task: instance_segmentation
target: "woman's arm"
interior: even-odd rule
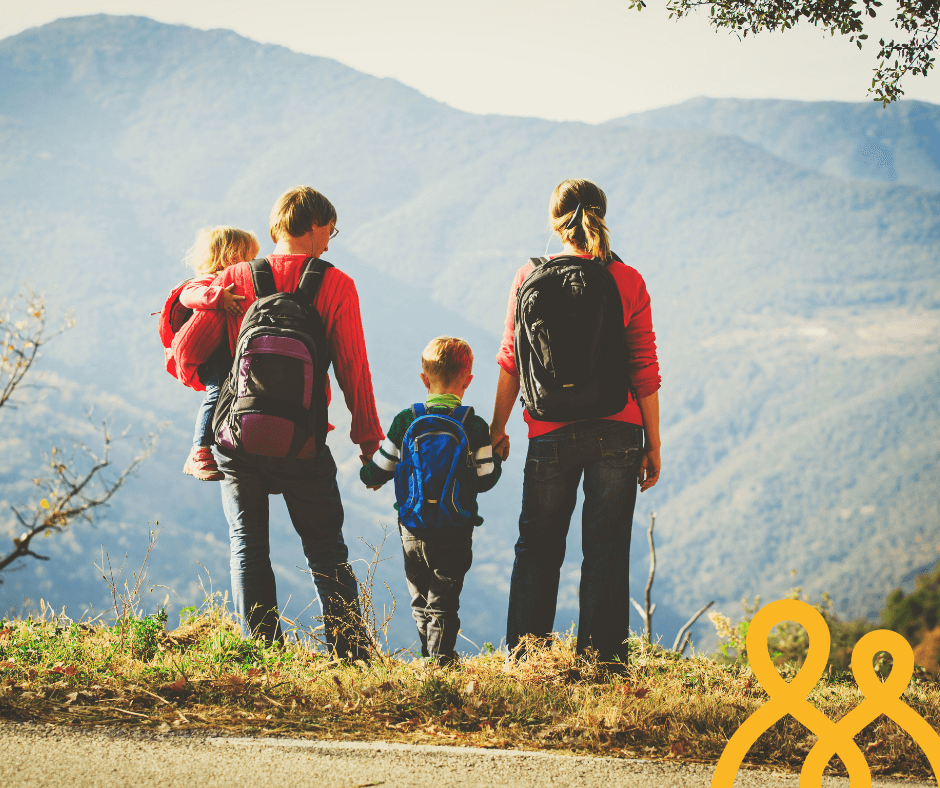
[[[520,388],[519,378],[507,372],[502,367],[499,374],[493,418],[490,427],[490,435],[494,453],[498,454],[504,461],[508,458],[510,445],[509,439],[505,432],[505,427],[515,402],[518,397]]]
[[[658,390],[650,395],[637,400],[642,417],[645,440],[639,474],[639,481],[642,493],[656,484],[659,478],[661,467],[661,460],[660,456],[661,442],[659,428],[659,409]]]

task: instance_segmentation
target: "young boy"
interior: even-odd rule
[[[465,341],[450,337],[437,337],[423,351],[421,379],[428,391],[426,402],[403,410],[396,416],[378,453],[361,470],[361,480],[371,489],[377,489],[396,476],[396,469],[401,461],[396,487],[399,528],[403,546],[406,578],[411,597],[412,613],[417,625],[424,657],[434,659],[443,665],[454,665],[458,659],[455,648],[459,625],[459,595],[472,560],[472,528],[484,522],[478,513],[476,494],[492,489],[501,475],[501,458],[493,455],[487,423],[469,408],[462,408],[462,398],[472,379],[473,352]],[[429,497],[422,510],[414,515],[415,485],[403,472],[417,462],[433,462],[411,454],[411,442],[420,432],[418,423],[411,434],[408,447],[402,452],[403,439],[414,421],[426,412],[429,416],[448,415],[461,422],[472,458],[457,457],[453,467],[458,467],[459,490],[455,496],[456,520],[444,512],[440,502]],[[440,429],[426,432],[429,442],[441,434]],[[439,446],[454,446],[449,433]],[[433,453],[433,445],[426,443],[425,457]],[[421,489],[426,494],[433,483]]]

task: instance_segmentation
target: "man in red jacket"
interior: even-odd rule
[[[348,550],[342,535],[343,509],[336,481],[336,465],[326,444],[313,459],[269,457],[216,448],[225,477],[221,483],[223,507],[230,528],[233,601],[245,636],[261,636],[271,642],[281,639],[274,574],[269,555],[268,495],[282,493],[321,599],[328,646],[340,656],[365,657],[367,646],[361,627],[348,625],[359,620],[358,586],[348,561]],[[323,322],[331,349],[334,373],[352,415],[351,440],[360,446],[363,463],[368,462],[384,437],[376,411],[355,283],[348,275],[331,266],[325,272],[313,304]],[[278,291],[296,291],[307,257],[321,257],[336,234],[336,210],[326,197],[308,186],[301,186],[284,193],[272,210],[269,229],[276,248],[268,258]],[[223,341],[234,349],[243,317],[216,310],[197,311],[178,333],[172,345],[180,381],[197,390],[203,390],[197,369]],[[250,266],[246,261],[226,268],[212,284],[224,288],[234,284],[234,292],[245,297],[243,302],[246,312],[255,299]],[[329,378],[325,379],[327,403],[330,399]]]

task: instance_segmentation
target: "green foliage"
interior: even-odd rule
[[[837,674],[849,670],[853,647],[865,634],[877,628],[874,624],[864,619],[844,621],[832,611],[833,603],[829,595],[824,592],[820,602],[814,604],[808,597],[804,597],[823,617],[829,629],[831,638],[828,671]],[[742,601],[745,617],[735,625],[728,618],[719,613],[713,613],[710,617],[723,641],[719,647],[725,661],[747,662],[745,643],[749,622],[760,607],[760,596],[749,604],[746,599]],[[796,666],[802,665],[808,651],[808,636],[803,627],[793,622],[783,622],[772,630],[766,645],[775,663]],[[799,600],[802,590],[799,586],[790,590],[788,598]]]
[[[266,647],[263,641],[259,639],[245,639],[231,629],[220,629],[213,630],[206,644],[211,661],[217,664],[234,664],[248,667],[265,662]]]
[[[142,661],[149,661],[153,659],[158,650],[160,635],[164,632],[168,617],[164,608],[160,608],[159,612],[138,618],[128,618],[120,625],[128,637],[132,655]]]
[[[919,575],[915,580],[915,590],[907,595],[900,589],[896,589],[888,596],[885,608],[881,614],[882,626],[903,635],[912,645],[918,643],[924,634],[940,625],[940,562],[932,572]]]
[[[868,36],[863,30],[870,20],[874,20],[883,4],[878,0],[844,0],[836,3],[824,0],[666,0],[671,17],[683,18],[699,7],[708,7],[711,25],[733,31],[741,38],[764,31],[787,30],[804,21],[833,34],[845,35],[861,49]],[[900,98],[904,92],[899,83],[906,74],[925,76],[934,65],[940,27],[940,5],[934,0],[899,0],[896,16],[891,20],[901,38],[892,41],[879,40],[878,64],[869,94],[885,105]],[[646,5],[644,0],[630,0],[630,7],[640,10]]]

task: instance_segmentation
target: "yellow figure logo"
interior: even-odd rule
[[[801,769],[800,788],[819,788],[826,763],[837,753],[848,770],[851,788],[870,788],[872,779],[868,765],[852,737],[883,712],[907,731],[926,754],[936,779],[940,777],[940,737],[925,720],[900,699],[913,674],[914,660],[912,648],[901,635],[887,630],[878,630],[866,634],[853,649],[851,669],[865,700],[836,724],[805,700],[823,674],[830,650],[830,633],[822,615],[807,603],[797,600],[778,600],[759,610],[750,623],[746,639],[748,657],[755,676],[771,699],[747,719],[729,741],[716,767],[710,788],[732,788],[736,774],[747,752],[760,735],[788,713],[819,737]],[[803,626],[808,634],[808,652],[804,664],[790,683],[785,682],[776,671],[767,649],[767,639],[771,630],[782,621],[794,621]],[[871,664],[875,654],[883,651],[893,656],[893,666],[889,678],[883,684]]]

